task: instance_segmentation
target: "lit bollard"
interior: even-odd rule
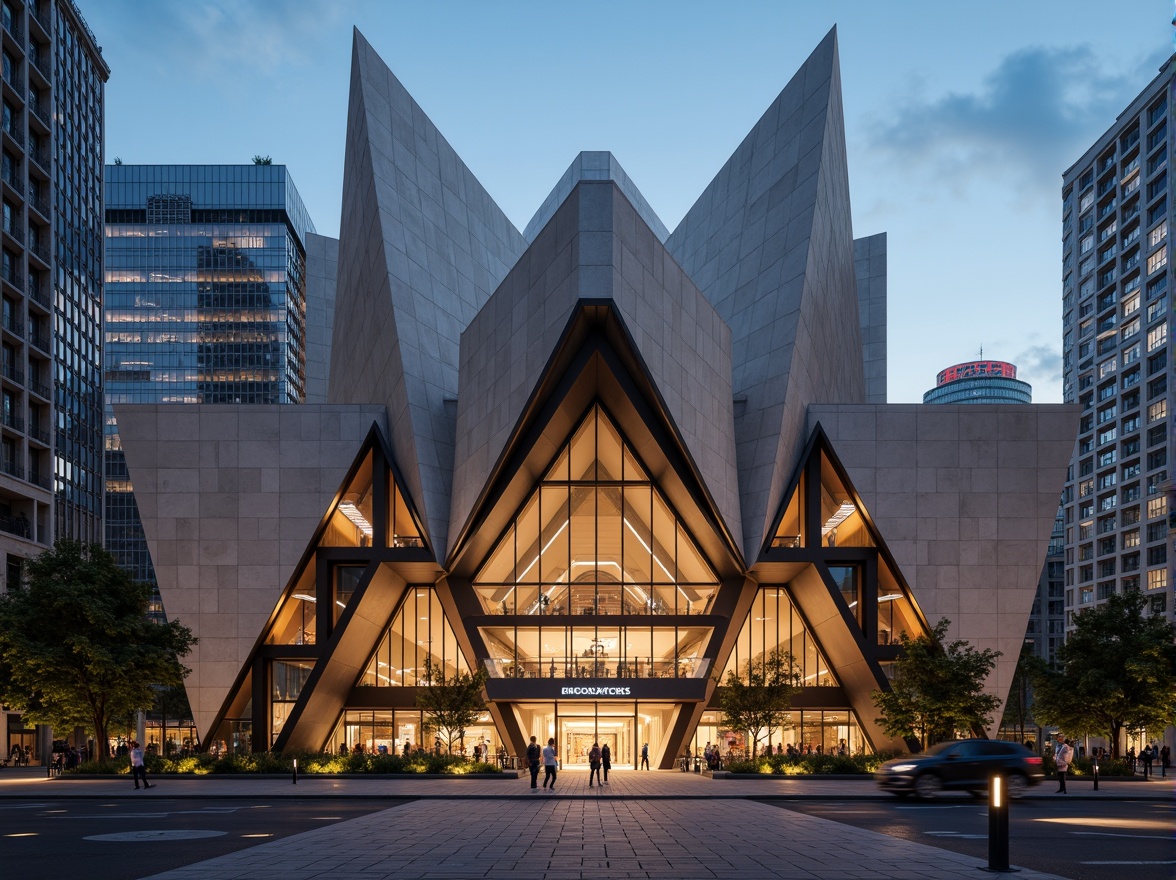
[[[1093,761],[1093,791],[1099,791],[1099,769],[1097,756]]]
[[[1010,872],[1009,857],[1009,831],[1008,798],[1006,777],[1000,772],[990,775],[988,808],[989,824],[988,871],[993,872]]]
[[[292,784],[298,784],[298,767],[297,758],[293,758]]]

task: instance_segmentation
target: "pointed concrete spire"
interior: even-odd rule
[[[659,242],[664,243],[670,234],[668,230],[612,153],[605,151],[583,151],[576,157],[530,221],[523,233],[527,242],[531,243],[548,222],[578,182],[589,180],[610,180],[614,182],[657,237]]]
[[[985,688],[1003,701],[1011,684],[1055,518],[1077,432],[1079,408],[1073,405],[901,405],[815,406],[808,411],[809,429],[820,425],[930,624],[946,616],[951,622],[950,639],[964,638],[979,649],[991,648],[1003,652]]]
[[[836,33],[835,28],[826,36],[744,140],[667,241],[667,247],[731,328],[737,441],[745,555],[756,559],[803,444],[806,406],[815,402],[864,402],[865,394]]]
[[[361,34],[355,30],[346,147],[335,324],[331,355],[330,401],[386,404],[393,452],[437,554],[445,556],[454,442],[454,400],[457,396],[459,336],[525,248],[523,238]]]
[[[381,406],[284,405],[116,404],[119,432],[164,607],[169,618],[190,627],[199,640],[185,660],[194,671],[184,680],[199,737],[205,741],[240,670],[249,660],[258,639],[373,423],[382,425],[385,411]]]

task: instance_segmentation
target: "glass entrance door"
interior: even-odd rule
[[[589,752],[594,742],[603,747],[607,742],[612,754],[611,762],[614,767],[633,767],[635,742],[634,703],[560,704],[558,743],[564,768],[587,768]]]

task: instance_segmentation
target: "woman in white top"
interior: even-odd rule
[[[549,738],[548,743],[542,751],[545,774],[543,785],[543,789],[548,789],[548,784],[550,781],[550,787],[549,791],[554,791],[557,774],[557,755],[554,738]]]

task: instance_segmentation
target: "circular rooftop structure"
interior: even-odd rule
[[[989,360],[978,360],[956,364],[945,369],[937,375],[936,387],[926,392],[923,398],[924,404],[1027,404],[1031,402],[1031,385],[1016,378],[1017,367],[1009,362]]]

